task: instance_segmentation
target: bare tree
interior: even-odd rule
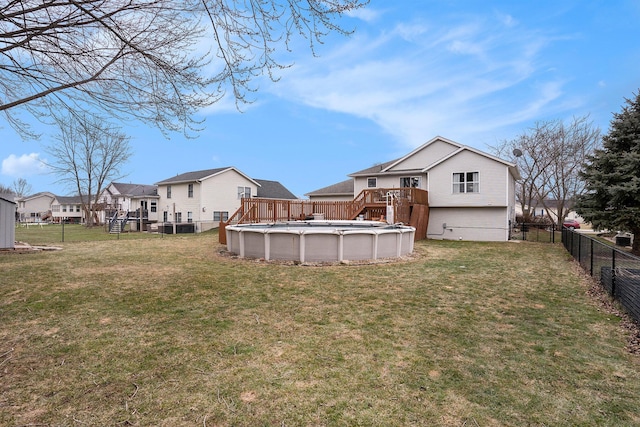
[[[19,197],[23,197],[31,193],[32,189],[31,185],[23,178],[19,178],[15,180],[14,180],[12,184],[12,188],[14,193]]]
[[[92,226],[95,222],[98,199],[107,182],[121,178],[120,169],[128,160],[132,154],[128,137],[121,132],[119,128],[110,125],[106,122],[95,117],[81,117],[71,116],[59,120],[60,132],[56,139],[58,143],[49,145],[47,151],[52,157],[53,161],[51,165],[54,173],[60,177],[59,181],[71,185],[80,197],[83,211],[85,214],[87,227]]]
[[[575,117],[567,124],[560,120],[539,122],[531,129],[512,140],[504,141],[493,150],[497,155],[509,159],[517,165],[523,179],[517,183],[516,196],[521,206],[525,221],[531,220],[530,208],[540,204],[545,210],[547,218],[561,226],[563,220],[572,208],[576,197],[584,192],[585,184],[579,173],[588,155],[592,154],[600,141],[600,129],[594,127],[588,116]],[[555,216],[550,213],[555,211]]]
[[[0,194],[11,195],[11,194],[15,194],[15,192],[13,189],[13,188],[0,184]]]
[[[251,84],[255,77],[265,74],[275,81],[279,78],[275,72],[285,66],[276,59],[277,52],[289,49],[293,36],[297,35],[307,39],[312,50],[329,32],[348,33],[335,22],[345,13],[364,6],[369,0],[72,0],[66,1],[8,0],[0,4],[0,110],[12,126],[25,137],[35,136],[21,119],[18,110],[25,110],[45,121],[52,111],[72,110],[78,113],[105,112],[120,119],[131,118],[154,124],[164,131],[180,131],[189,133],[200,126],[192,117],[201,108],[216,103],[230,88],[237,102],[246,102],[248,93],[257,89]]]

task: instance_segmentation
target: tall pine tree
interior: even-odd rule
[[[586,193],[577,200],[576,211],[597,229],[607,229],[628,231],[634,234],[632,253],[640,255],[640,90],[634,99],[625,99],[626,104],[620,113],[615,113],[610,125],[609,133],[603,137],[603,148],[595,151],[593,156],[590,156],[581,175],[586,182]]]

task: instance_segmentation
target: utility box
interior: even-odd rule
[[[176,234],[180,234],[195,233],[195,224],[193,223],[179,223],[181,224],[176,224]]]
[[[623,235],[619,235],[615,237],[615,241],[617,246],[631,246],[631,237]]]

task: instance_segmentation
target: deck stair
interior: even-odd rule
[[[240,207],[225,221],[220,221],[219,234],[219,242],[226,245],[226,236],[225,229],[228,225],[245,223],[274,222],[305,220],[320,215],[326,220],[355,220],[361,216],[366,220],[383,220],[386,215],[388,194],[392,194],[394,215],[394,222],[408,224],[416,228],[415,240],[425,239],[428,222],[429,209],[428,204],[428,192],[417,188],[378,188],[362,190],[352,201],[321,201],[278,199],[250,198],[242,198]]]
[[[123,232],[127,223],[129,216],[129,211],[116,211],[112,217],[109,221],[109,234],[119,234]]]

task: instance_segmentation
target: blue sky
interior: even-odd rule
[[[372,1],[368,7],[344,19],[343,26],[357,30],[349,37],[331,35],[313,56],[302,39],[291,54],[281,56],[293,65],[280,73],[280,81],[259,80],[253,103],[238,112],[232,99],[227,98],[203,112],[204,128],[195,140],[173,133],[168,140],[156,129],[140,124],[128,124],[122,128],[130,136],[133,154],[120,181],[149,185],[183,172],[228,166],[234,166],[253,178],[279,181],[300,198],[306,193],[346,179],[348,174],[401,156],[437,135],[486,151],[504,140],[515,138],[540,121],[571,118],[589,114],[593,123],[606,133],[612,117],[640,87],[640,3],[636,0],[491,1],[461,0]],[[38,141],[22,141],[5,122],[0,121],[0,183],[9,186],[16,178],[25,178],[34,192],[48,191],[65,196],[73,190],[60,185],[41,164],[48,159],[43,147],[53,141],[54,129],[40,129],[44,136]]]

